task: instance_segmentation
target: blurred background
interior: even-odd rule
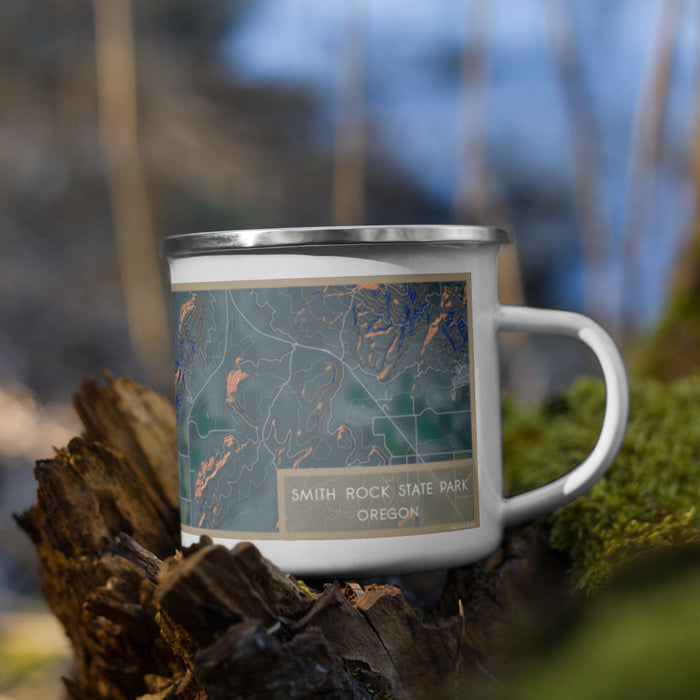
[[[85,374],[128,374],[163,393],[171,394],[167,270],[157,256],[157,239],[175,233],[238,228],[336,224],[484,223],[508,226],[516,234],[516,253],[505,257],[503,301],[581,311],[603,323],[626,351],[640,343],[662,319],[676,286],[687,276],[688,248],[700,238],[700,0],[450,0],[408,3],[401,0],[270,0],[115,2],[111,0],[0,1],[0,501],[0,694],[24,698],[17,668],[40,666],[41,650],[13,667],[1,651],[23,649],[15,638],[17,610],[40,611],[32,547],[10,517],[34,502],[33,463],[80,431],[69,402]],[[544,338],[531,341],[504,361],[505,388],[529,401],[539,400],[583,372],[596,372],[584,350]],[[62,658],[60,632],[46,658]]]

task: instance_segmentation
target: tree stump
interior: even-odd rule
[[[106,373],[104,383],[87,377],[73,401],[86,430],[51,458],[36,463],[37,503],[15,519],[37,548],[43,595],[65,629],[74,650],[75,672],[65,682],[69,698],[149,699],[174,698],[435,698],[459,696],[475,683],[484,682],[505,663],[518,619],[541,597],[544,580],[561,589],[565,564],[549,553],[542,529],[509,530],[500,551],[483,563],[441,574],[393,579],[400,586],[362,581],[300,581],[283,573],[246,542],[232,550],[204,541],[180,552],[175,417],[171,403],[128,378],[115,379]],[[411,596],[423,582],[441,588],[437,602],[419,608]]]

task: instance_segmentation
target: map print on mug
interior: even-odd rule
[[[173,287],[173,298],[182,531],[243,539],[335,539],[445,532],[478,526],[478,515],[470,273],[371,277],[178,284]]]

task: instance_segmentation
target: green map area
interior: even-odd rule
[[[366,467],[383,467],[394,473],[403,465],[437,464],[472,459],[472,403],[470,377],[470,290],[467,276],[457,280],[362,280],[355,284],[323,284],[313,280],[276,287],[178,289],[172,293],[175,324],[176,385],[182,521],[185,526],[221,531],[272,533],[288,530],[280,520],[278,472],[282,470],[345,469],[354,474]],[[466,516],[473,512],[473,502],[459,511]],[[412,527],[423,527],[420,516],[412,521]]]

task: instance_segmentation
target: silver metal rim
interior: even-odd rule
[[[160,255],[164,258],[186,257],[190,256],[239,252],[252,249],[350,245],[361,244],[424,243],[508,244],[513,242],[511,234],[505,229],[494,227],[443,225],[404,225],[400,226],[373,226],[289,228],[221,231],[174,235],[162,239],[160,243]]]

